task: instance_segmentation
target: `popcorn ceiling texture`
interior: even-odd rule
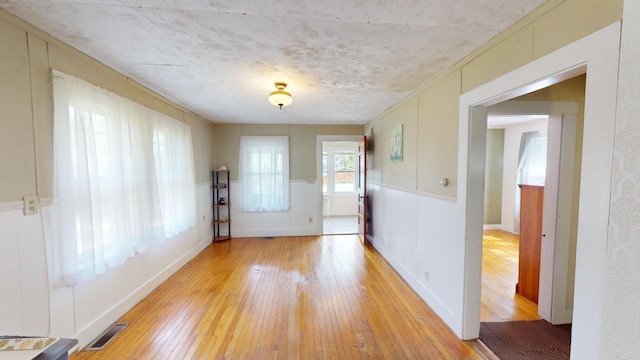
[[[364,124],[401,100],[460,59],[542,4],[544,0],[522,0],[500,1],[490,0],[330,1],[172,0],[92,0],[72,1],[0,0],[0,7],[8,11],[158,93],[216,123],[311,124]],[[294,100],[293,105],[281,111],[268,103],[267,96],[276,81],[286,81]]]

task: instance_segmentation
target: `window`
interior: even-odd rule
[[[355,192],[356,188],[355,177],[355,152],[339,152],[334,155],[335,159],[334,163],[335,167],[334,170],[335,182],[334,192]]]
[[[541,134],[537,131],[532,132],[526,132],[522,134],[519,154],[514,203],[514,231],[519,233],[520,221],[520,206],[521,194],[519,184],[538,185],[544,185],[546,176],[547,139],[546,134]]]
[[[327,142],[323,143],[322,168],[323,185],[322,190],[325,195],[351,195],[357,193],[357,148],[358,144],[354,142]]]
[[[58,287],[88,280],[112,267],[122,264],[130,257],[195,225],[195,187],[191,133],[189,126],[69,75],[53,71],[54,108],[54,192],[56,200],[52,209],[52,244],[54,281]]]
[[[240,147],[240,179],[242,191],[242,207],[245,212],[273,212],[289,210],[289,140],[287,136],[242,136]]]

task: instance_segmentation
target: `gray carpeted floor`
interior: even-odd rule
[[[502,360],[547,360],[570,359],[571,325],[559,325],[555,326],[543,320],[534,320],[532,321],[521,321],[481,323],[480,330],[480,340],[498,357]]]

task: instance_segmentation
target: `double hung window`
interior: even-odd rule
[[[53,272],[56,285],[62,286],[88,280],[112,267],[120,265],[136,254],[195,225],[195,185],[191,131],[189,126],[79,79],[53,70],[54,115],[54,205],[52,209],[52,233]]]
[[[289,140],[287,136],[242,136],[240,150],[240,179],[242,191],[242,207],[245,212],[276,212],[289,210]]]

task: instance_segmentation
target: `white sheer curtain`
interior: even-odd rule
[[[167,117],[155,118],[153,136],[154,156],[161,206],[165,237],[169,238],[195,225],[196,212],[195,205],[195,183],[193,157],[193,150],[190,127],[182,123]]]
[[[57,286],[62,286],[88,280],[112,267],[122,264],[131,256],[195,224],[195,192],[192,150],[179,152],[156,141],[154,135],[163,136],[165,143],[177,142],[179,148],[191,147],[190,128],[184,124],[79,79],[53,70],[54,118],[54,189],[55,201],[52,210],[52,246],[54,279]],[[185,211],[178,216],[175,211]],[[176,174],[178,170],[187,174]]]
[[[532,132],[527,132],[522,134],[520,148],[516,183],[514,207],[514,231],[519,233],[519,226],[521,199],[520,187],[518,185],[522,184],[533,185],[544,185],[546,176],[547,144],[547,136],[536,131]]]
[[[242,136],[240,147],[240,171],[239,178],[241,185],[243,202],[242,207],[245,212],[273,212],[289,210],[289,136]]]

